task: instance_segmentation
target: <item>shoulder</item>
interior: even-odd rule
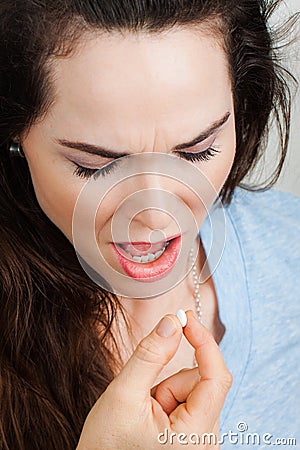
[[[300,242],[299,238],[300,226],[300,197],[292,193],[282,191],[272,188],[265,191],[248,191],[238,187],[235,191],[232,201],[226,210],[230,219],[241,242],[248,244],[248,248],[253,248],[256,252],[268,250],[269,255],[281,249],[297,258],[300,258]]]
[[[238,224],[246,223],[249,229],[254,228],[264,229],[267,227],[271,233],[292,228],[298,233],[300,228],[300,197],[292,193],[278,190],[273,188],[263,191],[248,191],[241,188],[237,188],[234,193],[231,204],[227,207],[228,211]]]
[[[300,214],[300,197],[290,192],[283,191],[272,188],[264,191],[248,191],[239,187],[235,189],[232,202],[229,207],[241,208],[250,213],[254,211],[258,208],[261,214],[265,213],[267,215],[276,213],[277,217],[280,209],[281,214],[288,215],[292,217]]]

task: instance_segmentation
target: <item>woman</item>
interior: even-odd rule
[[[300,334],[296,325],[299,283],[296,271],[299,260],[298,230],[295,219],[300,213],[300,202],[295,196],[274,191],[246,192],[242,181],[263,154],[271,113],[280,126],[281,160],[267,188],[277,181],[286,155],[289,132],[290,94],[284,70],[280,68],[266,21],[278,3],[254,0],[230,1],[121,1],[3,1],[0,6],[1,42],[0,60],[1,232],[1,289],[0,440],[2,449],[146,449],[187,447],[218,448],[220,443],[197,441],[204,433],[213,434],[227,449],[242,443],[229,433],[244,439],[247,427],[264,439],[292,438],[299,426],[291,397],[297,388],[296,344]],[[95,195],[91,181],[97,172],[102,203],[95,214],[95,246],[91,245],[86,218]],[[209,251],[208,209],[216,232],[217,250],[209,265],[204,264]],[[179,309],[187,310],[187,323],[184,329],[175,312]],[[97,247],[103,259],[99,267],[89,252]],[[214,207],[219,196],[224,208]],[[154,160],[152,173],[145,174]]]

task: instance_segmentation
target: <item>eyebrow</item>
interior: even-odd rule
[[[71,141],[63,139],[55,139],[55,142],[62,146],[74,149],[83,152],[91,154],[100,156],[104,158],[116,159],[124,156],[128,156],[131,154],[126,152],[122,152],[122,153],[99,146],[83,142]],[[181,150],[187,149],[196,145],[201,142],[205,141],[209,137],[211,136],[223,126],[228,120],[231,114],[230,112],[226,112],[226,114],[220,119],[214,122],[204,131],[198,136],[189,142],[177,145],[171,149],[172,151]]]

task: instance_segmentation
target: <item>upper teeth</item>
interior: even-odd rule
[[[154,253],[149,253],[145,255],[139,256],[131,256],[134,261],[137,262],[141,263],[141,262],[145,263],[147,262],[151,262],[159,258],[164,252],[166,248],[166,246],[161,250],[160,250],[153,254]]]

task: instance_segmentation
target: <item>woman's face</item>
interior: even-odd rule
[[[232,166],[235,153],[235,130],[233,100],[227,59],[221,44],[207,32],[178,28],[163,34],[125,34],[113,33],[84,39],[77,52],[69,58],[61,58],[54,61],[53,68],[54,102],[42,121],[32,126],[22,143],[29,167],[38,202],[45,213],[72,243],[72,217],[76,201],[87,180],[83,169],[76,169],[78,165],[89,169],[86,176],[124,154],[162,153],[178,157],[178,168],[184,159],[193,159],[189,164],[197,167],[209,181],[216,193],[220,192]],[[140,175],[133,183],[121,185],[101,205],[95,225],[98,246],[110,265],[120,273],[132,274],[137,266],[144,264],[143,268],[153,266],[155,262],[132,262],[134,266],[127,267],[117,254],[113,241],[111,229],[112,219],[124,196],[138,188],[153,185],[157,188],[169,191],[187,205],[200,223],[206,215],[205,208],[196,201],[191,192],[167,177],[154,177],[144,185]],[[147,253],[142,245],[149,241],[149,234],[154,230],[159,230],[167,237],[178,236],[179,230],[171,216],[159,207],[142,210],[130,219],[130,243],[141,243],[134,248],[126,247],[127,240],[123,240],[119,250],[134,253],[131,257]],[[209,148],[216,149],[206,154],[206,160],[199,160]],[[161,248],[161,239],[150,239]],[[157,246],[148,253],[157,254]],[[200,136],[198,144],[191,142]],[[103,174],[103,180],[111,175]]]

